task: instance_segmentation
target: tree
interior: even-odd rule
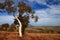
[[[13,32],[17,31],[16,28],[14,24],[11,24],[8,30],[8,31]]]
[[[7,29],[9,26],[9,24],[7,22],[6,24],[2,24],[1,27],[3,30],[7,31]]]
[[[5,10],[9,13],[7,14],[13,14],[13,15],[15,19],[13,20],[15,20],[14,23],[15,25],[19,25],[19,34],[21,38],[23,33],[24,35],[24,31],[25,29],[28,25],[30,17],[33,18],[37,19],[34,21],[36,22],[38,18],[37,16],[34,16],[34,12],[35,13],[31,8],[31,7],[24,2],[19,2],[18,5],[14,5],[14,2],[10,0],[7,0],[3,3],[1,3],[5,5],[6,6],[0,5],[1,7],[0,8],[3,9],[7,9]],[[15,14],[16,14],[17,11],[19,15],[18,16],[17,18]],[[23,14],[26,13],[26,15]],[[31,17],[30,15],[31,13]]]

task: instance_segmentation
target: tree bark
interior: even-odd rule
[[[15,20],[16,18],[19,24],[19,36],[22,37],[22,24],[18,18],[16,17],[15,16]]]

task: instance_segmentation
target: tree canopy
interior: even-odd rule
[[[22,25],[22,31],[24,32],[25,29],[28,25],[30,17],[32,18],[35,18],[35,22],[39,21],[38,20],[38,17],[36,16],[34,16],[35,11],[34,10],[33,11],[31,7],[24,2],[23,1],[18,3],[16,6],[15,3],[11,0],[7,0],[3,3],[0,3],[0,9],[6,10],[8,13],[9,14],[13,13],[13,15],[14,17],[17,11],[18,13],[19,14],[17,18],[21,21]],[[15,19],[14,24],[17,25],[18,23],[16,19],[15,18],[14,21]],[[26,15],[23,14],[26,13]],[[23,15],[24,15],[24,16],[23,17]],[[30,16],[30,15],[31,15],[32,16]]]

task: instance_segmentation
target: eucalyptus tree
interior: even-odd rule
[[[4,3],[0,3],[0,9],[1,9],[5,10],[8,14],[12,14],[15,19],[13,20],[15,20],[14,23],[15,25],[19,25],[19,34],[21,38],[23,33],[24,34],[25,29],[28,25],[30,17],[33,18],[35,18],[35,22],[37,22],[38,18],[37,16],[34,16],[34,12],[35,13],[29,5],[24,2],[19,2],[16,6],[15,3],[11,0],[6,0]],[[17,14],[18,14],[18,16],[14,15]],[[24,15],[25,14],[27,15]]]

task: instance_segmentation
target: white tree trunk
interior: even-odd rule
[[[19,24],[19,36],[22,37],[22,24],[18,18],[16,17],[15,16],[15,20],[16,18]]]

